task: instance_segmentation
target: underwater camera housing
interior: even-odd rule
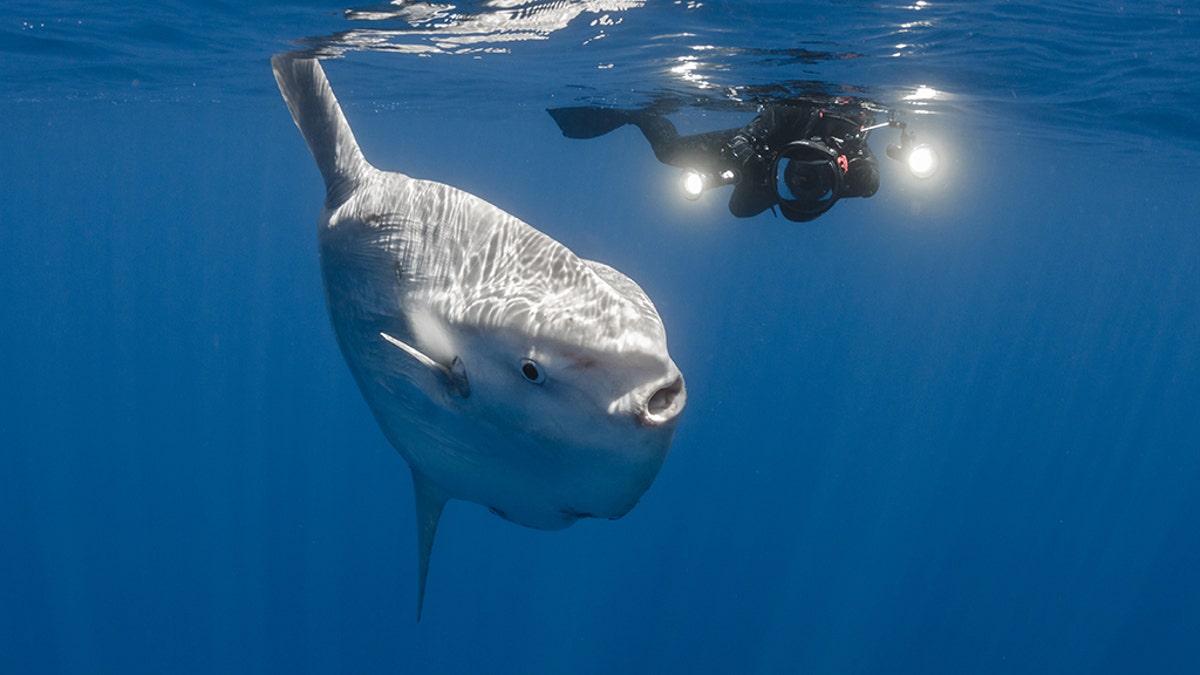
[[[770,173],[780,209],[784,216],[793,221],[806,221],[814,219],[827,211],[843,196],[845,175],[848,170],[847,157],[822,142],[801,139],[785,145],[775,157]]]

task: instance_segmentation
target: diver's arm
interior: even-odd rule
[[[751,217],[759,214],[775,205],[777,201],[775,193],[764,184],[757,182],[743,182],[736,185],[729,199],[728,207],[731,214],[739,218]]]

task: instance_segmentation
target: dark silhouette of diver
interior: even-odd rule
[[[842,197],[871,197],[879,187],[878,163],[865,141],[875,118],[861,107],[830,101],[787,100],[766,105],[758,115],[745,127],[681,136],[669,119],[652,112],[583,107],[548,109],[566,137],[582,139],[600,136],[628,123],[639,127],[660,162],[685,169],[684,188],[689,197],[695,199],[705,189],[727,184],[735,185],[728,206],[734,217],[751,217],[776,206],[787,219],[799,222],[811,221],[829,210]]]

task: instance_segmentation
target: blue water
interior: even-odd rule
[[[356,8],[309,0],[293,3],[6,3],[0,13],[0,317],[0,672],[9,673],[802,673],[1193,673],[1200,667],[1200,12],[1192,3],[974,2],[529,2],[509,14],[487,4]],[[472,504],[451,502],[438,535],[422,623],[415,623],[415,526],[408,468],[381,435],[338,352],[324,306],[314,243],[321,179],[272,82],[268,57],[291,48],[321,52],[367,157],[382,167],[452,183],[500,205],[584,255],[611,264],[640,282],[658,306],[690,396],[670,457],[652,489],[627,517],[546,533],[517,527]],[[924,183],[882,158],[882,187],[872,199],[847,199],[812,224],[728,215],[725,189],[688,203],[677,193],[678,170],[659,164],[633,128],[588,141],[563,139],[545,107],[592,104],[628,107],[667,101],[683,133],[743,125],[763,99],[812,92],[856,95],[899,110],[919,138],[939,144],[944,168]],[[893,138],[883,129],[870,139],[878,156]]]

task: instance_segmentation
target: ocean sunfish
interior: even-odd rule
[[[327,304],[340,349],[382,431],[411,467],[418,523],[418,621],[433,540],[443,506],[449,498],[474,502],[519,525],[548,530],[564,528],[583,517],[618,518],[632,509],[660,471],[687,397],[683,377],[668,353],[664,326],[651,300],[636,283],[610,266],[579,258],[560,243],[486,201],[448,185],[380,170],[366,161],[317,59],[280,55],[271,59],[277,83],[325,181],[326,198],[319,222],[319,251]]]

